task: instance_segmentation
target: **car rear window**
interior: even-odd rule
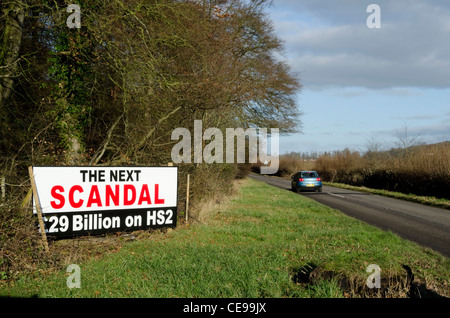
[[[319,177],[317,173],[318,172],[314,172],[315,171],[311,172],[303,172],[301,175],[301,177],[306,178],[315,178]]]

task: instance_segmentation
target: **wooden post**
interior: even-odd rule
[[[41,231],[42,239],[46,253],[47,252],[48,254],[49,250],[45,229],[42,214],[40,203],[38,195],[34,177],[33,168],[34,167],[30,166],[29,169],[30,180],[31,182],[34,201],[35,203],[38,216],[39,223]]]
[[[190,178],[190,174],[188,174],[187,177],[187,185],[186,202],[186,223],[188,223],[188,218],[189,202],[189,190]]]

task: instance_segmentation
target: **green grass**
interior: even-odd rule
[[[206,223],[178,227],[171,231],[140,236],[134,242],[126,242],[118,252],[107,252],[99,258],[92,258],[79,264],[81,271],[81,288],[67,288],[66,281],[69,275],[64,267],[55,272],[27,275],[12,283],[0,286],[0,296],[79,297],[234,297],[242,298],[255,297],[343,297],[344,293],[335,280],[322,280],[314,284],[303,284],[292,282],[293,272],[310,262],[364,283],[369,274],[365,271],[368,264],[378,264],[382,270],[382,276],[403,273],[401,264],[408,264],[419,277],[442,293],[448,293],[449,259],[437,253],[400,238],[392,233],[379,230],[305,197],[248,178],[242,185],[239,193],[228,203],[211,212]]]
[[[338,183],[325,182],[322,184],[329,186],[346,189],[359,191],[371,193],[394,198],[428,205],[441,208],[450,209],[450,200],[445,199],[441,199],[434,197],[424,196],[420,196],[412,194],[408,194],[378,189],[373,189],[365,187],[361,187]]]

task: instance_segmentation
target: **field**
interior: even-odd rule
[[[65,265],[55,270],[41,270],[24,275],[12,282],[1,282],[0,296],[39,297],[102,297],[170,297],[251,298],[268,297],[272,298],[291,297],[402,297],[450,295],[449,278],[450,263],[449,259],[431,250],[402,239],[393,233],[382,231],[302,196],[250,179],[241,180],[237,194],[213,208],[203,212],[202,221],[180,226],[173,230],[131,233],[119,240],[109,237],[94,237],[78,241],[79,245],[90,246],[92,250],[103,251],[79,261],[81,288],[68,288],[67,282],[70,277],[66,270],[73,260],[68,257]],[[371,264],[377,264],[381,269],[381,288],[368,289],[365,285],[370,273],[365,270]],[[61,248],[75,241],[66,240],[52,243],[51,249]],[[408,281],[406,268],[410,268],[414,274],[414,282]]]

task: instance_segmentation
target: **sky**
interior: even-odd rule
[[[450,140],[450,0],[274,0],[266,12],[273,23],[275,33],[284,43],[285,53],[281,56],[291,67],[303,86],[297,97],[298,108],[301,112],[302,132],[280,137],[280,154],[291,152],[316,152],[349,149],[364,152],[370,143],[374,142],[388,149],[394,146],[401,132],[427,143],[432,143]],[[374,11],[366,12],[369,4],[378,4],[380,11],[379,28],[369,28],[366,20],[372,21]]]

